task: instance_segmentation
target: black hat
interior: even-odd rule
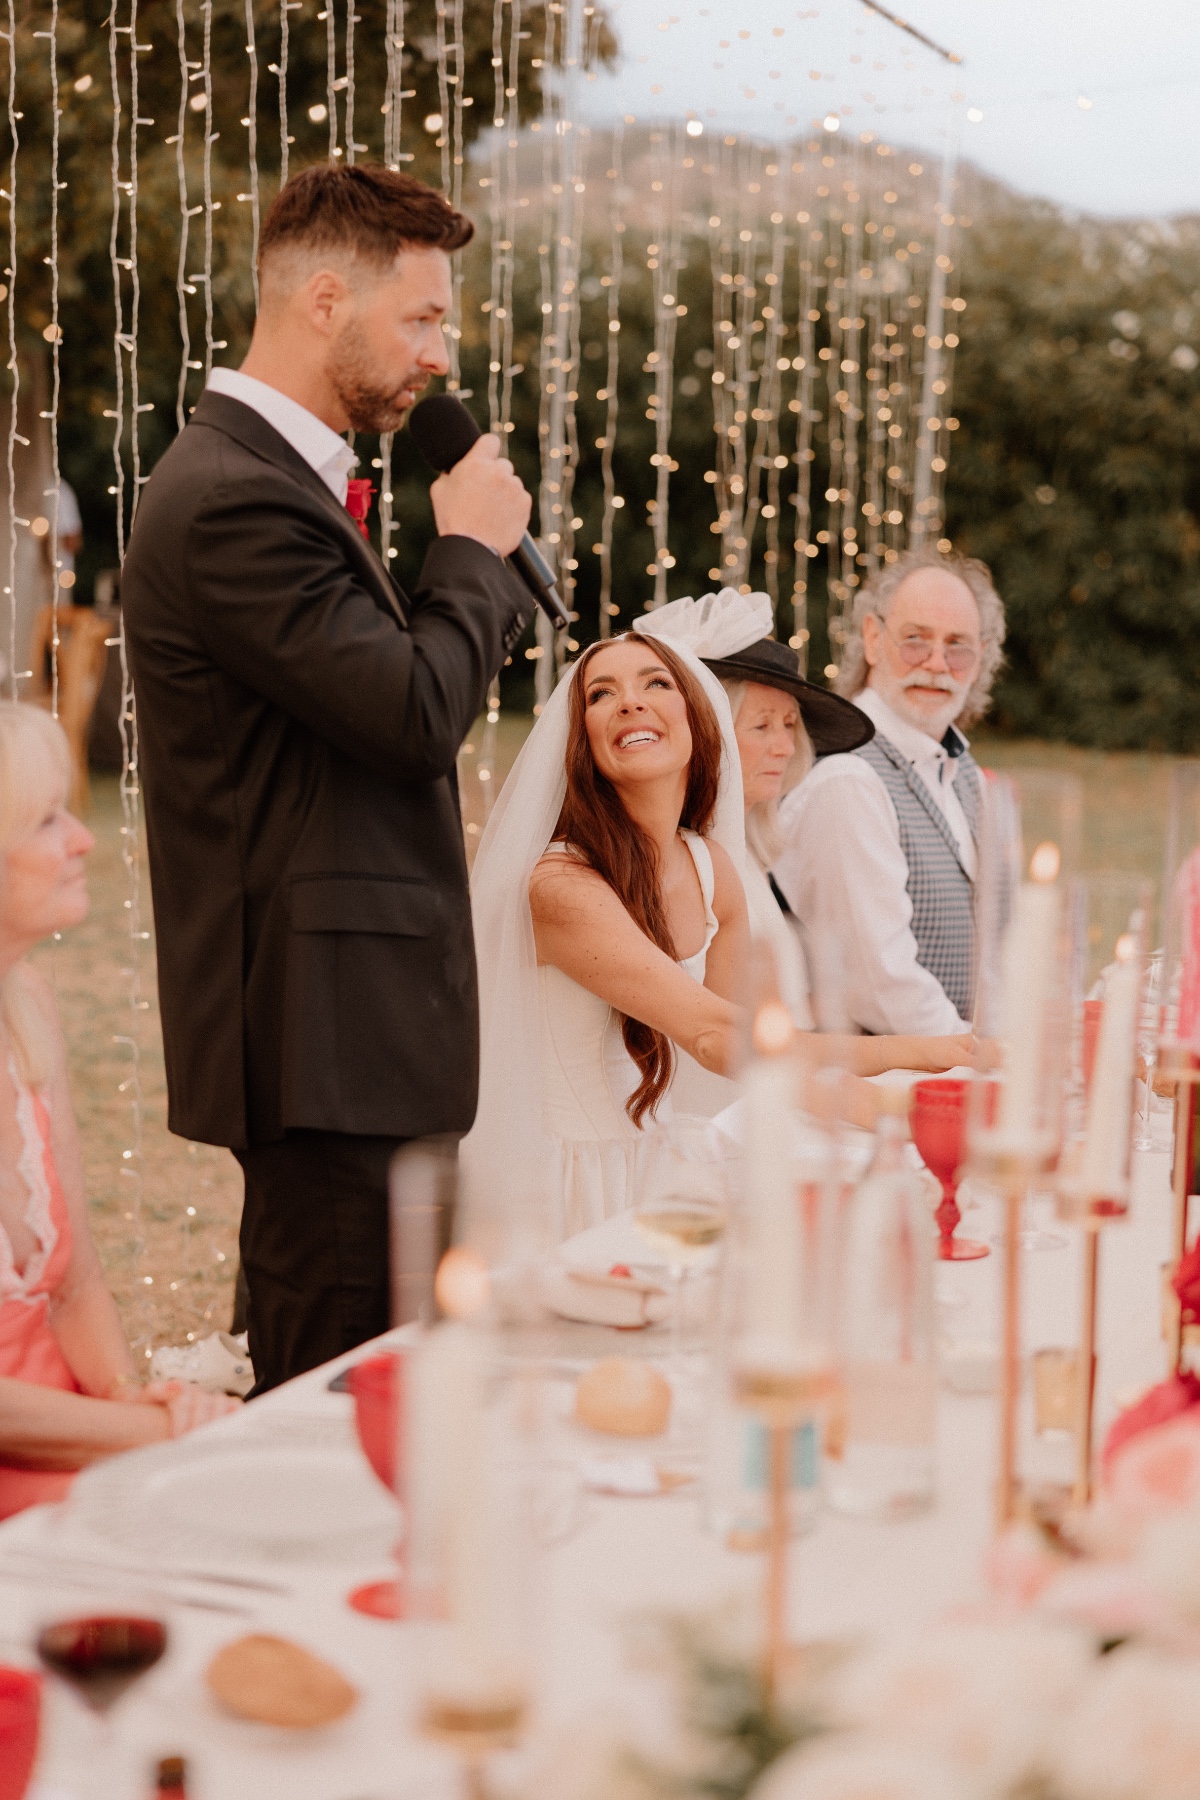
[[[875,736],[875,724],[851,702],[802,678],[798,656],[792,648],[772,638],[764,638],[729,656],[718,659],[703,658],[706,667],[723,680],[752,682],[774,687],[792,695],[799,705],[802,719],[816,755],[853,751]]]

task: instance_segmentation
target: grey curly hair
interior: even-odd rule
[[[885,622],[898,589],[911,574],[923,568],[936,567],[957,577],[968,587],[976,601],[980,618],[981,640],[981,663],[957,722],[966,728],[978,721],[988,709],[994,680],[1002,665],[1006,623],[1003,603],[995,589],[989,568],[982,561],[954,554],[912,549],[874,573],[856,595],[846,640],[842,649],[834,690],[843,697],[852,698],[866,686],[869,670],[863,646],[862,623],[869,614]]]

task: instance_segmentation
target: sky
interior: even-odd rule
[[[597,123],[627,113],[638,119],[692,114],[708,125],[786,136],[836,112],[845,132],[871,130],[892,142],[940,151],[956,133],[960,154],[1023,193],[1045,197],[1071,209],[1104,216],[1159,216],[1200,211],[1200,0],[895,0],[886,0],[891,9],[963,60],[954,66],[852,0],[606,0],[622,48],[620,68],[583,85],[579,109]]]

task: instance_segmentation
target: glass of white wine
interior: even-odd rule
[[[647,1175],[633,1213],[634,1228],[664,1264],[671,1297],[667,1370],[672,1389],[671,1442],[679,1450],[689,1441],[685,1395],[687,1391],[687,1321],[690,1277],[694,1271],[710,1268],[725,1232],[730,1189],[731,1151],[705,1120],[691,1129],[685,1120],[673,1122],[661,1155]]]

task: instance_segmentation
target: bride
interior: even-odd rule
[[[481,1000],[480,1106],[475,1126],[462,1145],[465,1190],[477,1232],[481,1213],[541,1215],[539,1235],[562,1239],[632,1205],[638,1178],[672,1112],[669,1093],[678,1046],[719,1074],[733,1065],[739,1014],[734,998],[749,943],[740,873],[745,848],[740,773],[729,705],[719,683],[686,646],[666,646],[655,628],[670,606],[629,634],[594,645],[565,674],[531,733],[496,804],[478,852],[472,882]]]

